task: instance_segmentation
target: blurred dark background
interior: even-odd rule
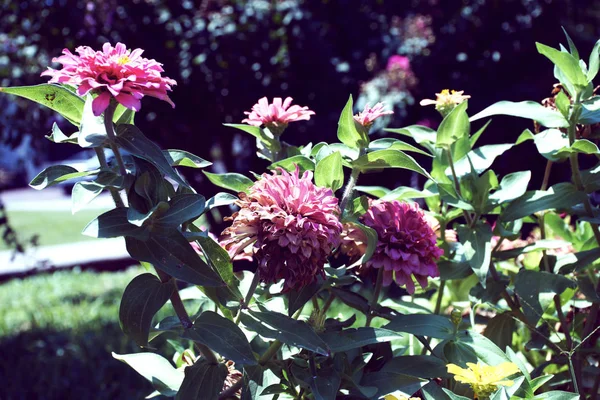
[[[568,31],[585,59],[600,36],[600,1],[588,0],[221,0],[138,0],[128,1],[106,0],[0,0],[0,86],[34,85],[48,81],[39,76],[64,49],[87,45],[98,49],[105,41],[125,43],[129,48],[145,48],[145,56],[164,63],[165,74],[179,82],[171,96],[177,107],[173,109],[166,103],[147,97],[135,123],[163,148],[182,148],[213,162],[212,172],[263,172],[267,164],[256,157],[253,138],[221,124],[241,122],[246,111],[262,96],[293,97],[296,104],[305,105],[317,113],[310,121],[291,124],[283,139],[294,145],[336,140],[336,122],[349,94],[353,94],[357,108],[383,101],[395,111],[394,117],[379,122],[376,128],[399,127],[419,123],[435,127],[441,119],[433,107],[420,107],[418,103],[445,88],[463,90],[472,97],[468,106],[471,115],[499,100],[540,100],[549,96],[554,82],[551,63],[535,51],[536,40],[555,47],[565,41],[561,26]],[[110,351],[133,352],[136,347],[121,333],[116,321],[119,299],[125,285],[140,269],[105,275],[74,271],[11,280],[0,285],[0,381],[9,376],[0,398],[139,398],[151,392],[150,386],[132,370],[110,358]],[[0,94],[0,190],[20,189],[48,163],[87,158],[76,145],[57,145],[45,139],[55,121],[68,134],[77,129],[57,116],[25,100]],[[493,164],[498,175],[528,169],[533,171],[530,189],[538,189],[546,162],[529,142],[507,152]],[[479,144],[514,142],[524,128],[532,128],[530,121],[496,116]],[[365,178],[362,184],[421,185],[408,171],[398,170]],[[37,216],[28,211],[13,211],[10,219],[20,232],[44,233]],[[209,196],[219,191],[194,170],[186,175],[200,193]],[[554,167],[551,183],[568,178],[562,167]],[[76,236],[90,217],[86,216],[71,234]],[[64,225],[74,224],[70,217],[64,217]],[[27,225],[29,220],[37,220],[38,225]],[[63,241],[72,240],[64,232]]]

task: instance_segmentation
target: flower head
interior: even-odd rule
[[[455,107],[471,97],[470,95],[463,95],[464,91],[459,91],[444,89],[440,93],[436,93],[436,100],[429,99],[425,99],[421,100],[420,104],[421,106],[434,105],[436,109],[444,116],[451,112]]]
[[[267,97],[262,97],[252,108],[250,112],[244,112],[248,117],[241,122],[255,126],[259,126],[263,125],[270,129],[273,134],[277,135],[281,134],[289,122],[293,122],[303,120],[309,120],[311,115],[316,114],[306,106],[302,107],[297,105],[291,105],[293,99],[289,96],[283,102],[281,98],[274,98],[273,103],[269,105]]]
[[[472,363],[466,363],[467,369],[462,368],[454,364],[447,364],[448,373],[455,375],[454,378],[459,382],[466,383],[471,386],[477,399],[486,399],[497,390],[498,385],[509,386],[513,385],[513,381],[504,379],[520,371],[518,367],[514,363],[508,362],[503,363],[496,366],[490,366],[479,363],[476,364]]]
[[[370,208],[360,219],[363,224],[374,229],[378,235],[378,242],[374,254],[365,265],[366,268],[384,269],[383,284],[388,287],[394,280],[398,286],[405,285],[408,292],[414,294],[415,286],[412,279],[412,275],[424,289],[427,285],[427,278],[439,276],[436,260],[443,254],[443,250],[436,246],[436,234],[428,223],[417,204],[412,205],[395,201],[369,200]],[[355,230],[349,230],[344,237],[344,242],[359,239],[361,235]],[[348,244],[344,243],[347,247],[351,248]]]
[[[222,232],[220,242],[233,258],[256,258],[258,262],[258,271],[261,281],[271,283],[284,279],[284,291],[294,288],[299,288],[314,281],[318,275],[323,275],[323,267],[333,248],[338,247],[342,226],[338,217],[340,213],[337,199],[330,189],[315,186],[312,182],[312,172],[308,171],[299,177],[299,167],[291,174],[280,168],[271,175],[265,174],[250,188],[248,194],[240,193],[240,199],[237,203],[241,209],[231,217],[233,224]]]
[[[51,76],[50,83],[60,83],[72,85],[77,87],[77,94],[83,96],[90,92],[98,94],[92,104],[94,115],[98,116],[108,107],[112,98],[127,108],[137,111],[141,109],[141,98],[146,95],[158,98],[166,101],[174,107],[173,103],[167,95],[167,91],[172,91],[171,87],[177,84],[175,80],[160,76],[163,71],[162,65],[154,60],[142,57],[143,49],[127,50],[124,44],[118,42],[114,48],[110,43],[105,43],[101,51],[95,51],[87,46],[80,46],[75,50],[78,55],[73,54],[67,49],[63,49],[63,55],[51,61],[63,64],[63,68],[59,70],[49,68],[40,75],[45,76]]]
[[[408,57],[404,56],[396,55],[392,55],[394,56],[389,57],[386,68],[387,71],[398,70],[409,70],[410,68],[410,61]]]
[[[378,118],[384,115],[389,115],[394,113],[390,110],[384,112],[384,104],[380,102],[373,107],[371,107],[367,104],[363,111],[354,116],[354,120],[366,128],[369,128],[374,122]]]

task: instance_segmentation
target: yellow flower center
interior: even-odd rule
[[[120,65],[125,65],[125,64],[129,63],[130,59],[128,56],[129,55],[123,55],[117,59],[117,63]]]

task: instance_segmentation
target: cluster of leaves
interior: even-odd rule
[[[111,193],[117,207],[93,220],[83,232],[94,237],[124,237],[131,257],[157,272],[134,277],[122,296],[119,317],[123,331],[148,352],[116,356],[151,381],[158,394],[185,399],[254,398],[337,399],[419,395],[427,399],[459,399],[472,395],[471,389],[452,380],[445,365],[481,362],[492,366],[511,361],[521,371],[511,387],[496,387],[492,399],[577,399],[576,393],[547,389],[568,388],[580,393],[596,391],[593,355],[599,303],[595,262],[600,254],[597,210],[587,196],[597,188],[598,168],[579,171],[578,155],[600,155],[595,142],[578,136],[581,126],[600,123],[599,96],[594,95],[592,81],[598,73],[600,42],[594,49],[586,66],[569,38],[570,51],[538,45],[538,50],[555,64],[555,75],[564,89],[556,97],[556,110],[533,102],[500,102],[469,118],[465,101],[446,115],[437,131],[418,125],[387,131],[412,138],[416,146],[395,138],[371,140],[366,129],[354,122],[352,97],[339,117],[337,136],[340,142],[294,147],[281,142],[266,129],[242,125],[233,125],[257,138],[261,156],[272,161],[270,168],[313,170],[316,184],[337,191],[346,185],[341,201],[342,221],[358,225],[368,237],[366,253],[357,263],[364,263],[373,255],[378,239],[374,230],[357,222],[368,206],[366,195],[354,198],[354,186],[360,174],[398,168],[416,172],[428,179],[423,189],[358,186],[363,193],[388,200],[423,199],[440,225],[440,232],[453,228],[459,240],[439,239],[445,251],[440,268],[435,308],[431,306],[431,293],[420,291],[412,298],[388,298],[379,305],[380,283],[373,289],[351,271],[354,265],[325,266],[325,277],[298,291],[281,293],[276,285],[258,287],[255,273],[234,273],[229,255],[197,225],[200,217],[213,208],[234,203],[237,197],[223,192],[207,200],[189,185],[174,167],[205,168],[211,163],[183,150],[161,150],[134,125],[134,113],[113,103],[103,117],[94,117],[91,108],[92,95],[83,100],[68,87],[49,85],[7,88],[2,91],[31,99],[56,111],[79,129],[68,136],[55,126],[49,139],[57,143],[71,143],[96,150],[101,168],[83,172],[67,166],[48,167],[30,183],[37,190],[74,178],[87,177],[73,187],[73,209],[79,210],[105,189]],[[573,180],[528,191],[530,171],[518,171],[499,178],[490,168],[497,156],[531,139],[550,164],[569,159]],[[548,129],[538,132],[525,131],[512,143],[476,146],[488,123],[471,135],[471,121],[500,114],[529,118]],[[445,316],[442,307],[446,290],[453,293],[468,290],[469,319]],[[213,184],[237,193],[246,191],[254,182],[242,174],[205,174]],[[523,224],[537,224],[542,231],[542,240],[503,251],[501,244],[519,238]],[[176,350],[175,368],[167,359],[151,351],[154,338],[167,334]],[[153,317],[170,299],[175,313],[154,324]],[[422,168],[410,153],[431,157],[431,171]],[[578,220],[576,230],[552,210],[565,211]],[[189,316],[183,301],[192,297],[202,304]],[[569,241],[576,252],[548,254]],[[233,361],[242,378],[234,382],[226,361]],[[485,336],[471,329],[484,319]],[[176,280],[191,284],[190,288],[179,291]],[[548,240],[551,234],[561,237],[562,242]],[[111,149],[113,158],[107,161],[105,149]],[[343,303],[345,312],[332,312]],[[545,393],[534,393],[544,385]]]

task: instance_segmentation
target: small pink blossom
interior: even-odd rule
[[[373,107],[372,108],[367,104],[362,112],[360,112],[354,116],[355,121],[367,128],[368,128],[373,124],[376,119],[382,116],[387,115],[393,114],[392,110],[384,111],[384,104],[380,102]]]
[[[404,56],[396,55],[392,55],[394,56],[389,57],[386,68],[387,71],[397,70],[398,69],[406,71],[410,70],[410,61],[408,57]]]
[[[63,49],[63,55],[52,60],[63,65],[63,69],[57,70],[50,68],[40,75],[45,76],[51,76],[50,83],[68,84],[77,87],[77,94],[83,96],[90,92],[98,94],[91,105],[95,116],[100,116],[109,105],[112,98],[127,108],[137,111],[141,109],[141,98],[147,95],[166,101],[174,107],[174,104],[166,94],[177,81],[160,75],[164,71],[161,64],[153,60],[142,57],[143,49],[128,50],[123,43],[117,43],[114,48],[110,43],[105,43],[101,51],[95,51],[87,46],[79,46],[75,51],[80,55],[74,55],[67,49]]]
[[[274,134],[280,134],[286,128],[288,123],[303,120],[309,120],[311,115],[316,114],[306,106],[302,107],[297,105],[291,105],[293,99],[289,96],[283,102],[281,98],[274,98],[273,103],[269,105],[267,97],[263,97],[252,108],[250,112],[244,112],[248,117],[241,122],[255,126],[259,126],[263,125],[272,130]]]
[[[412,294],[415,290],[412,275],[424,289],[427,285],[427,278],[440,276],[436,263],[437,259],[443,254],[443,250],[436,246],[436,235],[422,212],[416,204],[412,205],[395,201],[369,200],[370,208],[360,219],[363,224],[374,229],[378,235],[378,242],[375,252],[369,261],[363,266],[363,270],[371,268],[384,268],[383,285],[388,286],[395,281],[398,286],[406,285],[406,290]],[[353,240],[352,236],[358,235],[359,243],[358,248],[363,247],[359,230],[349,230],[344,240],[345,247],[352,248],[347,242]]]
[[[306,171],[300,178],[298,166],[294,172],[290,173],[280,168],[271,175],[265,174],[249,189],[249,193],[239,193],[240,199],[237,203],[241,210],[231,216],[233,224],[224,230],[220,237],[220,243],[234,259],[250,257],[258,259],[258,272],[261,282],[273,283],[284,279],[284,291],[300,288],[314,281],[319,275],[324,276],[323,267],[332,250],[339,245],[342,228],[339,218],[338,200],[330,189],[315,186],[312,182],[312,172]]]

